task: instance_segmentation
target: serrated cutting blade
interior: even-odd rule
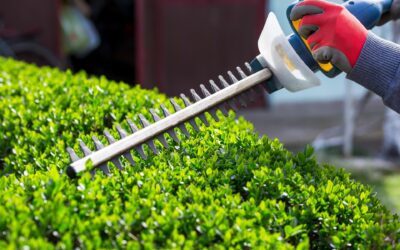
[[[99,139],[94,136],[93,141],[97,148],[92,150],[82,142],[80,142],[80,147],[85,156],[80,159],[70,147],[67,150],[71,157],[72,162],[66,171],[70,177],[75,177],[80,173],[86,171],[86,164],[90,161],[93,169],[100,168],[105,174],[109,174],[109,170],[107,166],[107,162],[112,162],[120,171],[126,167],[121,165],[120,157],[125,157],[133,166],[135,163],[130,153],[132,149],[138,152],[143,160],[147,158],[143,145],[147,144],[154,154],[160,154],[159,150],[155,146],[154,141],[159,140],[164,148],[168,147],[167,141],[165,137],[166,134],[170,135],[176,143],[180,143],[181,140],[175,132],[175,128],[180,129],[185,137],[191,137],[185,126],[186,123],[191,125],[195,131],[200,131],[200,127],[196,124],[195,119],[200,117],[200,121],[206,126],[210,126],[210,121],[206,118],[205,113],[210,113],[214,120],[219,121],[215,111],[220,110],[226,117],[229,113],[225,108],[226,105],[236,109],[236,105],[233,100],[240,97],[242,103],[244,101],[245,93],[271,78],[271,73],[268,69],[264,69],[248,76],[238,67],[238,74],[242,79],[240,80],[235,77],[230,85],[224,77],[220,76],[220,87],[211,79],[209,88],[213,90],[212,94],[205,85],[201,85],[200,89],[203,97],[194,88],[191,92],[192,100],[191,100],[183,94],[180,95],[181,99],[185,106],[184,108],[180,106],[176,100],[172,99],[170,101],[175,111],[174,113],[170,112],[164,104],[160,107],[164,116],[162,119],[153,108],[148,114],[153,118],[154,123],[152,123],[140,114],[138,119],[143,127],[139,129],[129,118],[127,122],[132,131],[132,134],[127,133],[120,125],[115,126],[121,139],[117,140],[107,131],[105,131],[105,136],[109,143],[108,146],[101,144]],[[227,75],[232,76],[232,72]]]

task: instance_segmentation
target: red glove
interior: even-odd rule
[[[321,63],[326,63],[330,62],[344,72],[349,73],[355,65],[359,57],[367,38],[368,32],[366,28],[346,9],[343,6],[321,0],[305,0],[295,6],[292,10],[290,17],[292,21],[302,19],[299,28],[298,33],[307,40],[310,45],[314,58]]]

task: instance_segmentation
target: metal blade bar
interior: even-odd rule
[[[93,167],[97,167],[102,164],[115,158],[116,157],[120,156],[129,150],[147,142],[153,139],[159,135],[175,128],[182,124],[231,99],[262,82],[270,78],[272,74],[269,69],[264,69],[217,92],[195,103],[188,107],[177,112],[126,137],[106,147],[70,164],[68,172],[76,174],[86,170],[86,163],[90,160]]]

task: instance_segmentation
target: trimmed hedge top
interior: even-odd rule
[[[252,125],[241,118],[237,120],[233,114],[208,128],[201,127],[201,133],[195,133],[188,127],[193,136],[190,140],[184,139],[180,145],[168,138],[171,148],[144,161],[135,155],[137,166],[129,166],[125,161],[126,171],[120,172],[110,165],[114,176],[107,178],[99,172],[93,180],[88,173],[76,180],[69,179],[63,172],[70,161],[65,149],[67,145],[72,145],[78,153],[78,137],[94,149],[90,137],[95,134],[106,144],[105,138],[101,136],[103,129],[109,128],[118,139],[114,126],[119,122],[127,128],[124,117],[135,118],[138,113],[149,115],[146,109],[159,107],[160,102],[167,104],[166,97],[156,92],[108,81],[104,78],[89,77],[84,73],[74,74],[47,68],[41,68],[10,60],[0,59],[0,249],[29,247],[33,249],[72,248],[90,249],[109,248],[168,248],[200,249],[204,248],[261,249],[268,248],[281,249],[336,248],[385,249],[396,248],[400,240],[399,218],[386,210],[368,188],[350,179],[347,173],[329,166],[320,166],[316,163],[311,147],[296,155],[289,152],[276,140],[271,141],[264,137],[260,139],[253,131]]]

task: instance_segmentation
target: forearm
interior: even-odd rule
[[[360,56],[354,68],[347,76],[349,79],[354,81],[381,96],[385,104],[400,114],[400,45],[385,40],[378,37],[372,33],[369,33],[367,40],[363,48]]]

